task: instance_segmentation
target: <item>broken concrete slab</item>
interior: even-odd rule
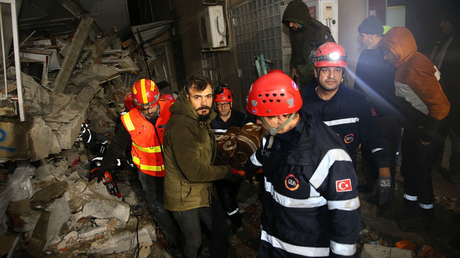
[[[0,234],[4,234],[7,230],[6,219],[5,213],[7,209],[8,205],[11,201],[17,201],[30,198],[33,192],[33,188],[30,180],[34,173],[36,169],[31,165],[26,163],[22,164],[20,163],[8,180],[8,184],[4,190],[0,194]]]
[[[41,115],[51,111],[48,106],[50,103],[50,99],[49,92],[38,83],[30,76],[24,73],[21,73],[22,78],[22,82],[24,103],[25,110],[29,116]]]
[[[71,215],[70,208],[68,204],[67,198],[63,197],[55,200],[48,208],[50,213],[49,220],[46,237],[45,249],[48,245],[56,243],[60,241],[59,235],[64,224],[69,220]]]
[[[108,239],[102,239],[92,243],[90,249],[87,251],[90,253],[105,254],[120,253],[128,251],[134,249],[137,245],[137,236],[139,239],[139,245],[144,246],[151,246],[153,243],[149,233],[151,229],[148,225],[140,230],[138,235],[134,232],[125,231],[118,233],[114,235]]]
[[[32,128],[28,132],[27,138],[29,139],[30,143],[31,156],[31,160],[39,160],[47,157],[48,155],[60,152],[61,151],[61,147],[58,141],[56,136],[51,129],[51,128],[46,125],[44,120],[41,117],[35,116],[32,121]]]
[[[10,202],[6,213],[7,213],[11,225],[11,229],[15,232],[21,233],[25,232],[29,232],[33,231],[37,223],[41,213],[38,211],[32,210],[30,204],[30,200],[26,199],[24,200]]]
[[[46,184],[46,182],[49,182],[55,180],[62,181],[66,180],[65,179],[66,168],[63,166],[56,163],[52,164],[48,163],[45,163],[37,168],[35,175],[35,181],[40,184],[41,183]]]
[[[117,75],[119,72],[118,70],[112,67],[106,65],[100,64],[92,64],[90,67],[83,71],[73,78],[72,77],[72,82],[77,85],[82,86],[86,86],[89,82],[94,81],[100,82],[105,81]]]
[[[88,253],[99,254],[107,254],[120,253],[128,251],[134,249],[135,245],[136,234],[132,232],[127,231],[123,231],[116,234],[107,239],[103,239],[96,241],[92,243]]]
[[[79,235],[78,232],[74,231],[72,231],[63,237],[62,241],[58,243],[56,247],[58,250],[59,251],[65,251],[65,250],[70,248],[75,245],[78,244],[79,239]]]
[[[56,182],[39,191],[34,194],[31,200],[31,204],[33,208],[40,209],[46,207],[50,202],[57,198],[61,197],[66,191],[68,186],[67,182],[63,181],[64,182]]]
[[[130,213],[130,208],[127,204],[120,201],[112,200],[98,199],[94,199],[87,203],[84,207],[82,213],[82,217],[106,218],[116,218],[125,223],[128,221]]]
[[[94,21],[93,17],[84,17],[81,21],[76,31],[70,44],[68,54],[66,55],[62,65],[62,68],[54,82],[54,90],[58,93],[63,92],[68,81],[80,56],[81,51],[87,39]]]
[[[361,253],[361,258],[412,258],[413,256],[412,251],[404,249],[388,247],[379,245],[376,245],[364,244],[363,249]]]
[[[83,193],[87,187],[87,183],[83,180],[77,180],[70,184],[68,188],[69,199],[69,206],[73,214],[81,210],[86,202],[88,202],[87,198],[83,197]]]

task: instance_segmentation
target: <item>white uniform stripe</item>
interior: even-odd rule
[[[213,129],[214,133],[226,133],[227,131],[227,129]]]
[[[328,247],[315,247],[299,246],[287,243],[275,237],[270,235],[264,230],[262,230],[261,235],[261,240],[268,242],[271,245],[276,248],[278,248],[290,253],[308,257],[328,257],[330,252]]]
[[[427,210],[429,209],[433,209],[434,207],[434,205],[432,204],[427,204],[419,203],[419,206],[423,209]]]
[[[351,117],[353,118],[348,118],[332,120],[328,121],[323,121],[326,125],[331,126],[341,125],[346,124],[350,124],[359,122],[359,118],[357,117]]]
[[[310,183],[310,196],[313,197],[319,197],[320,195],[319,191],[318,193],[317,191]]]
[[[350,161],[351,163],[351,159],[349,155],[347,154],[345,150],[341,149],[330,149],[326,154],[321,161],[313,174],[310,180],[310,182],[313,186],[313,187],[317,188],[321,185],[328,175],[330,167],[333,165],[335,161]]]
[[[230,212],[227,212],[227,215],[230,216],[231,216],[237,213],[238,211],[239,213],[239,208],[236,208],[236,209]]]
[[[371,152],[372,153],[373,153],[383,150],[383,148],[374,148],[376,149],[372,149]]]
[[[251,161],[253,165],[260,167],[264,166],[258,161],[258,160],[256,156],[256,153],[253,153],[250,157],[250,161]]]
[[[404,199],[408,200],[409,201],[417,201],[418,199],[418,197],[417,196],[413,196],[405,193],[404,195]]]
[[[327,204],[327,202],[325,198],[321,196],[316,197],[312,197],[305,199],[296,199],[285,196],[277,192],[276,191],[273,186],[267,179],[268,178],[264,177],[264,181],[265,191],[271,194],[273,199],[282,206],[292,208],[310,208],[319,207],[323,206]]]
[[[331,240],[330,242],[330,246],[331,250],[334,254],[336,254],[344,256],[351,256],[355,254],[356,252],[356,244],[344,244],[336,242]]]
[[[355,197],[355,198],[347,200],[333,201],[328,201],[328,209],[331,210],[337,209],[338,210],[352,211],[357,209],[361,206],[360,205],[359,197]]]

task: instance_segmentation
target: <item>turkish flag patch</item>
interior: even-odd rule
[[[339,192],[347,192],[352,191],[352,188],[351,179],[344,179],[342,180],[337,180],[336,183],[336,191]]]

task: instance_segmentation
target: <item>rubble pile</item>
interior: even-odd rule
[[[144,74],[135,40],[122,43],[115,34],[103,37],[98,34],[91,17],[82,18],[76,32],[70,35],[29,38],[21,47],[22,80],[26,122],[17,122],[16,106],[8,101],[0,102],[0,112],[3,116],[1,129],[6,131],[12,142],[4,141],[6,145],[15,147],[13,155],[0,155],[0,160],[29,160],[16,162],[15,171],[8,171],[1,168],[0,203],[0,256],[20,250],[28,257],[40,256],[46,253],[66,257],[77,255],[105,255],[113,253],[123,254],[127,257],[146,257],[154,253],[162,257],[169,257],[163,248],[155,244],[157,240],[156,229],[152,219],[144,208],[142,214],[133,214],[132,209],[141,202],[130,184],[126,180],[118,184],[123,197],[118,198],[108,193],[104,183],[87,180],[90,169],[88,153],[83,144],[77,141],[83,121],[89,123],[93,132],[110,139],[123,106],[123,99],[134,81]],[[10,66],[7,70],[8,96],[17,100],[15,68]]]
[[[107,128],[114,128],[114,118],[121,110],[119,105],[129,89],[128,85],[136,78],[141,71],[135,54],[129,55],[135,47],[128,44],[136,44],[131,40],[123,46],[115,34],[104,37],[98,36],[92,18],[83,18],[75,33],[70,35],[45,38],[41,37],[28,39],[21,48],[21,58],[24,107],[27,123],[25,131],[25,146],[30,149],[26,156],[33,160],[39,160],[66,149],[70,149],[79,133],[81,123],[88,119],[93,121],[97,124],[96,128],[105,133],[110,133]],[[15,67],[9,67],[7,72],[8,88],[8,95],[14,99],[16,94]],[[15,108],[5,102],[0,109],[4,117],[16,117]],[[18,157],[1,157],[13,159]]]
[[[82,254],[101,254],[122,253],[126,252],[132,255],[137,249],[142,247],[144,254],[151,254],[145,250],[150,248],[157,239],[155,228],[147,214],[140,216],[132,216],[130,208],[140,202],[130,186],[126,184],[119,184],[125,198],[118,198],[108,193],[105,186],[95,180],[88,182],[87,177],[87,171],[86,150],[76,147],[44,160],[40,166],[36,167],[25,163],[18,166],[10,178],[8,187],[2,192],[2,199],[0,205],[0,211],[7,215],[8,221],[2,219],[2,228],[8,226],[11,231],[23,234],[23,245],[30,255],[37,254],[45,252],[59,254],[63,257]]]

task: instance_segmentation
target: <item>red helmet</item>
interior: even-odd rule
[[[297,85],[288,75],[279,70],[274,70],[259,78],[252,84],[248,95],[247,110],[248,112],[257,116],[275,116],[296,113],[302,106],[303,102]]]
[[[130,110],[134,108],[136,108],[136,104],[134,102],[134,95],[131,93],[129,93],[129,94],[125,96],[124,101],[124,103],[125,109],[129,111]]]
[[[134,101],[136,105],[155,104],[158,102],[160,94],[159,90],[155,83],[151,80],[147,79],[141,79],[137,81],[133,85],[132,89],[132,93],[134,96]]]
[[[215,96],[214,102],[219,103],[232,103],[232,94],[231,90],[227,88],[223,88],[223,91]]]
[[[334,42],[327,42],[318,47],[313,58],[314,66],[317,67],[346,67],[347,65],[346,58],[346,54],[344,48],[340,45]]]

